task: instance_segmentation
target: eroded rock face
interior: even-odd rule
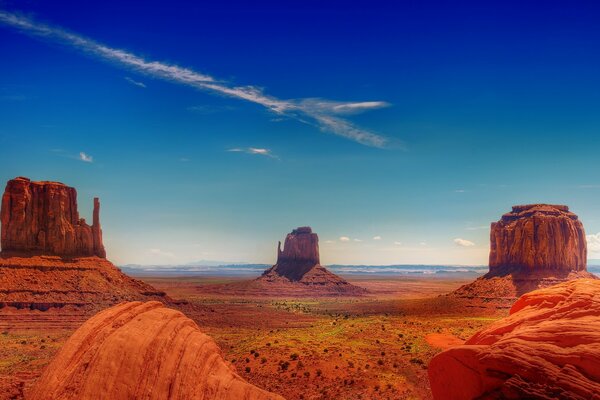
[[[268,284],[260,288],[265,290],[300,294],[301,291],[306,295],[310,294],[353,295],[366,293],[365,289],[352,285],[345,280],[329,271],[320,264],[318,241],[318,235],[309,227],[299,227],[286,236],[283,251],[279,241],[277,262],[274,266],[267,270],[256,280],[260,284]]]
[[[528,293],[520,298],[511,308],[509,317],[500,320],[472,337],[463,345],[452,348],[439,354],[431,360],[428,371],[434,399],[548,399],[574,400],[597,399],[600,393],[600,280],[579,279]]]
[[[29,394],[28,398],[36,400],[49,399],[112,399],[116,400],[141,399],[258,400],[284,400],[279,396],[262,390],[246,382],[225,363],[215,342],[201,331],[196,324],[179,311],[167,308],[158,302],[131,302],[121,304],[98,313],[79,328],[64,345]]]
[[[500,221],[492,224],[491,229],[491,246],[489,260],[490,272],[502,269],[513,269],[575,271],[585,271],[587,259],[586,237],[583,225],[576,215],[568,210],[568,206],[560,205],[533,204],[513,207],[512,212],[503,215]]]
[[[299,227],[287,235],[285,240],[283,252],[281,249],[281,241],[278,245],[277,269],[280,274],[294,281],[299,280],[316,265],[320,264],[319,256],[318,235],[312,232],[311,227]]]
[[[58,182],[32,182],[27,178],[19,177],[8,182],[2,200],[2,205],[0,213],[1,227],[1,245],[3,254],[9,253],[13,255],[32,255],[39,254],[69,257],[78,256],[94,256],[105,258],[106,254],[102,241],[102,234],[99,218],[99,200],[94,198],[93,225],[89,226],[79,215],[77,205],[77,194],[75,189]]]

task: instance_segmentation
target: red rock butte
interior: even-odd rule
[[[535,204],[531,205],[514,206],[511,212],[503,215],[499,222],[492,223],[490,239],[491,243],[489,261],[490,272],[506,269],[525,269],[534,270],[543,269],[567,271],[586,271],[587,256],[586,237],[583,225],[576,214],[570,212],[567,206],[559,205]]]
[[[568,207],[564,205],[534,204],[515,206],[497,222],[491,224],[489,264],[489,272],[475,281],[456,290],[452,295],[459,297],[486,301],[493,300],[504,301],[504,307],[508,307],[516,298],[530,291],[578,278],[598,279],[595,275],[587,272],[587,246],[584,228],[577,215],[569,211]]]
[[[278,395],[269,393],[246,382],[223,359],[219,348],[211,338],[201,332],[196,323],[178,311],[167,308],[158,302],[132,302],[120,304],[99,313],[83,324],[67,341],[26,397],[33,400],[58,399],[68,400],[107,399],[117,400],[140,399],[253,400],[284,400]]]
[[[509,317],[499,320],[470,338],[464,345],[456,346],[435,356],[429,364],[428,371],[433,396],[435,400],[456,399],[569,399],[575,400],[597,399],[600,393],[600,280],[579,279],[531,292],[523,296],[512,306]]]
[[[267,270],[255,281],[261,284],[266,291],[270,293],[277,292],[302,295],[360,295],[366,293],[366,289],[355,286],[320,265],[318,241],[318,235],[309,227],[300,227],[287,234],[282,251],[280,241],[278,245],[276,264]]]
[[[78,315],[74,321],[81,321],[81,310],[86,315],[119,302],[137,300],[160,300],[168,303],[173,302],[164,293],[143,282],[127,276],[106,259],[99,218],[99,201],[95,198],[92,227],[79,217],[76,190],[61,183],[53,182],[33,182],[26,178],[21,177],[8,181],[2,200],[1,214],[0,293],[0,308],[32,309],[43,311],[66,308]],[[10,315],[3,315],[3,323],[14,317],[11,323],[28,320]]]
[[[2,226],[1,241],[2,253],[16,255],[54,255],[64,257],[87,256],[94,256],[105,258],[106,254],[102,241],[102,234],[99,217],[100,204],[98,198],[94,198],[93,221],[91,226],[86,223],[85,219],[79,217],[76,189],[57,182],[33,182],[27,178],[19,177],[8,181],[2,200],[0,218]]]

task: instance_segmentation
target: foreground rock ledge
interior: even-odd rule
[[[201,332],[196,324],[180,312],[164,307],[160,302],[131,302],[121,304],[101,312],[90,319],[71,336],[45,371],[27,397],[34,400],[59,399],[67,400],[96,399],[127,400],[131,399],[268,400],[284,400],[279,396],[262,390],[246,382],[225,363],[218,347],[212,339]]]
[[[472,337],[463,345],[444,351],[432,359],[428,370],[433,395],[435,400],[486,399],[540,399],[583,400],[600,398],[600,280],[579,279],[529,293],[521,297],[511,308],[509,317],[500,320]]]

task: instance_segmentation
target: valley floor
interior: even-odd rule
[[[188,300],[194,307],[185,312],[200,325],[201,330],[214,338],[221,348],[225,358],[240,375],[257,386],[280,394],[289,399],[431,399],[426,368],[432,357],[445,347],[460,343],[485,326],[509,312],[503,308],[473,306],[467,301],[442,296],[474,278],[403,278],[375,277],[352,279],[352,283],[369,289],[370,295],[353,298],[274,298],[264,295],[247,297],[229,293],[228,284],[243,285],[246,278],[190,277],[168,277],[148,276],[141,279],[175,298]],[[17,399],[32,383],[81,321],[66,309],[53,315],[52,311],[28,313],[3,309],[0,316],[0,396]],[[67,318],[60,324],[61,314]]]

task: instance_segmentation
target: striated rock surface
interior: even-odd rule
[[[61,183],[53,182],[33,182],[26,178],[16,178],[8,182],[2,200],[1,218],[0,289],[0,310],[6,307],[46,311],[51,308],[69,308],[90,313],[122,301],[143,300],[158,300],[173,303],[165,294],[142,282],[124,274],[105,258],[106,254],[102,241],[102,232],[99,219],[99,200],[94,198],[93,223],[91,227],[78,217],[76,190]]]
[[[523,296],[512,306],[509,317],[500,320],[473,336],[463,345],[452,348],[439,354],[432,359],[428,369],[434,399],[542,399],[579,400],[600,398],[600,280],[579,279],[529,293]]]
[[[159,300],[169,304],[173,302],[166,294],[143,282],[125,275],[108,260],[97,257],[70,258],[66,260],[56,256],[8,257],[0,256],[0,310],[6,307],[45,311],[51,308],[61,309],[65,307],[78,310],[88,314],[123,301],[144,300]]]
[[[490,238],[489,272],[472,283],[463,286],[454,292],[453,296],[493,303],[508,308],[520,296],[528,292],[578,278],[598,279],[595,275],[587,272],[587,245],[583,224],[574,213],[570,212],[568,206],[560,205],[534,204],[513,207],[512,212],[503,215],[499,222],[492,223]],[[473,302],[472,306],[486,306]]]
[[[102,241],[102,234],[99,218],[99,200],[94,198],[93,222],[92,227],[88,225],[85,220],[79,217],[77,202],[77,194],[75,189],[58,182],[33,182],[27,178],[19,177],[8,181],[2,200],[0,219],[2,224],[1,245],[3,254],[22,255],[54,255],[66,257],[83,256],[94,256],[105,258],[106,254]]]
[[[266,289],[292,294],[299,294],[308,289],[307,294],[311,294],[356,295],[366,293],[365,289],[353,285],[320,265],[318,241],[318,235],[309,227],[299,227],[286,236],[283,251],[279,241],[277,262],[274,266],[267,270],[256,281],[260,284],[266,284]]]
[[[560,205],[534,204],[513,207],[511,212],[502,216],[501,220],[491,225],[491,243],[489,259],[490,272],[503,269],[556,270],[569,272],[586,270],[587,255],[586,238],[583,226],[577,215],[569,211],[568,206]]]
[[[216,343],[201,331],[195,323],[180,312],[166,308],[159,302],[132,302],[122,304],[103,311],[91,318],[74,333],[47,368],[27,397],[32,400],[57,399],[109,399],[113,400],[144,399],[252,400],[283,400],[280,396],[262,390],[244,381],[223,359]]]

